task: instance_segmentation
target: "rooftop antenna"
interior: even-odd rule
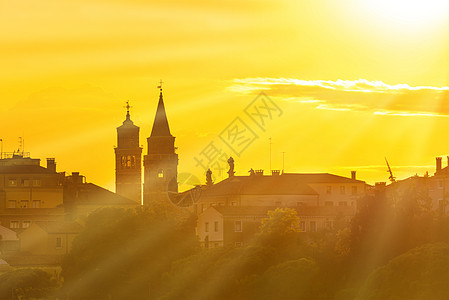
[[[287,152],[282,152],[283,156],[282,154],[283,160],[282,173],[286,172],[285,171],[285,153]]]
[[[392,182],[390,183],[395,183],[396,181],[396,177],[394,177],[390,166],[386,157],[385,156],[385,160],[388,168],[388,171],[390,175],[389,180]]]
[[[20,153],[21,151],[23,155],[23,138],[21,137],[19,137],[19,147],[17,152],[18,152],[19,155]]]
[[[271,160],[272,146],[272,139],[270,136],[269,141],[269,149],[270,147],[269,159],[270,173],[272,172]]]
[[[3,159],[3,139],[0,138],[1,147],[0,152],[0,159]]]

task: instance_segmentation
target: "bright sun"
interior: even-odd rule
[[[385,20],[393,21],[396,23],[401,23],[405,25],[427,26],[435,25],[445,19],[449,14],[449,0],[364,0],[370,13]]]

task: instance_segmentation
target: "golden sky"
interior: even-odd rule
[[[146,153],[146,138],[150,133],[158,98],[158,79],[164,80],[164,97],[171,129],[178,147],[180,173],[192,173],[203,181],[203,169],[194,161],[210,143],[235,158],[237,175],[246,175],[249,168],[269,170],[269,138],[272,137],[272,169],[281,169],[284,151],[286,172],[328,172],[348,176],[351,170],[358,170],[358,178],[369,182],[388,181],[384,157],[388,158],[398,179],[434,170],[434,156],[449,154],[449,114],[448,73],[449,5],[440,0],[415,1],[353,0],[276,1],[272,0],[242,1],[164,1],[122,0],[58,1],[48,0],[32,1],[0,1],[0,94],[2,103],[0,129],[4,152],[18,148],[18,136],[25,137],[25,150],[37,158],[55,157],[60,171],[79,171],[92,182],[114,190],[114,147],[116,143],[116,128],[124,120],[126,99],[133,105],[131,117],[141,128],[141,142]],[[238,156],[219,137],[237,117],[258,137]],[[244,111],[262,90],[280,108],[261,129]]]

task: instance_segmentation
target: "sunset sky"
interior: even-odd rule
[[[272,139],[272,169],[282,169],[282,152],[285,152],[285,172],[328,172],[350,177],[350,170],[357,170],[357,178],[371,183],[389,180],[384,157],[388,158],[396,178],[402,179],[415,174],[434,173],[434,157],[449,155],[449,1],[324,0],[304,1],[259,0],[255,1],[150,1],[146,0],[32,1],[0,1],[0,92],[2,107],[0,111],[0,137],[3,141],[3,150],[10,152],[18,148],[18,137],[24,137],[26,151],[36,158],[55,157],[59,171],[79,171],[89,181],[114,190],[114,147],[116,143],[116,129],[124,120],[126,111],[123,107],[128,99],[132,105],[131,118],[141,129],[141,143],[146,154],[146,139],[150,134],[158,99],[158,81],[163,80],[164,99],[172,134],[176,136],[179,158],[179,173],[192,173],[204,183],[204,170],[194,161],[211,142],[224,153],[234,156],[236,175],[247,175],[250,168],[269,170],[269,137]],[[257,137],[239,156],[219,137],[236,118],[244,122]],[[262,90],[278,108],[261,129],[244,111]],[[213,170],[216,181],[225,176]]]

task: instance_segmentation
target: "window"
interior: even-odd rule
[[[15,179],[11,179],[11,177],[8,181],[8,186],[17,186],[17,180]]]
[[[56,248],[62,248],[62,239],[61,237],[57,237],[56,240]]]
[[[314,221],[310,221],[310,231],[312,232],[316,232],[316,222]]]
[[[439,187],[442,188],[443,186],[443,181],[439,181]]]
[[[218,232],[218,223],[216,220],[214,223],[214,228],[215,232]]]
[[[236,206],[236,202],[232,201],[234,202],[231,202],[231,206]]]
[[[330,186],[326,186],[326,192],[327,194],[331,194],[332,190],[332,187]]]
[[[10,221],[10,228],[12,229],[19,228],[19,221]]]
[[[29,228],[31,223],[31,221],[23,221],[22,224],[22,228]]]
[[[162,169],[159,169],[158,172],[158,178],[163,178],[164,177],[164,173]]]
[[[347,202],[345,201],[341,201],[340,203],[339,201],[339,206],[347,206]]]
[[[217,248],[215,247],[219,247],[219,243],[215,242],[217,243],[214,243],[214,247]]]
[[[34,179],[33,182],[33,186],[37,187],[35,186],[41,186],[41,180],[39,179]]]
[[[297,206],[303,206],[304,204],[304,202],[297,202]]]
[[[306,231],[305,228],[305,221],[300,221],[299,224],[299,230],[300,232],[304,232]]]
[[[345,186],[340,186],[340,194],[345,194]]]
[[[324,205],[325,203],[325,206],[333,206],[333,202],[331,201],[325,201]]]
[[[211,208],[212,206],[216,206],[216,203],[210,203]]]
[[[9,200],[8,203],[8,208],[16,208],[16,201],[14,200]]]
[[[205,205],[203,204],[201,204],[201,212],[204,212],[205,208]]]
[[[356,195],[357,193],[357,186],[352,186],[352,195]]]
[[[28,179],[23,179],[22,181],[22,185],[26,187],[29,187],[30,185],[30,180]]]
[[[240,221],[235,221],[234,224],[234,231],[237,232],[242,232],[242,222]]]
[[[237,247],[241,247],[243,245],[242,242],[235,242],[235,246]]]
[[[21,200],[20,203],[20,208],[28,208],[28,205],[29,201],[27,200]]]
[[[209,232],[209,224],[207,221],[205,224],[205,232]]]
[[[331,221],[327,221],[326,220],[325,225],[327,229],[332,229],[333,225],[333,222]]]
[[[36,208],[40,208],[41,204],[41,201],[39,200],[33,200],[33,204],[32,204],[33,206],[31,207]]]

